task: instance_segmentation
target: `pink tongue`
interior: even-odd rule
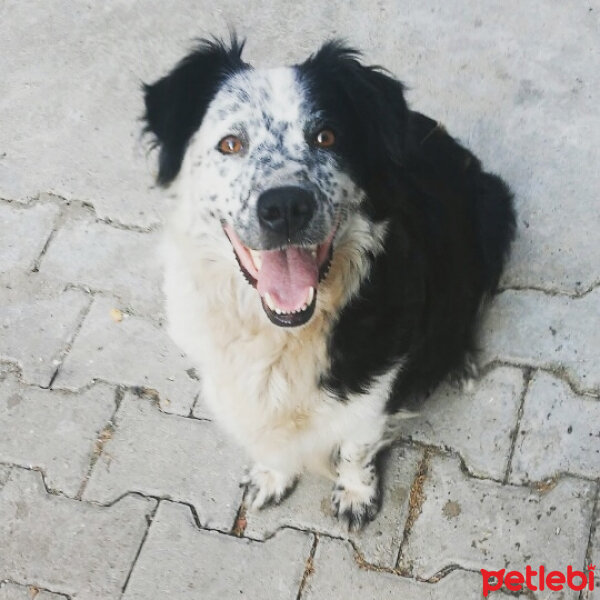
[[[258,274],[257,289],[261,297],[268,293],[280,309],[289,312],[300,309],[306,300],[310,287],[317,288],[319,270],[316,258],[311,255],[310,251],[296,247],[289,247],[284,250],[266,251],[261,252],[262,264]]]

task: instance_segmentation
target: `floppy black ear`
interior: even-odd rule
[[[397,170],[392,167],[402,165],[404,155],[408,109],[403,94],[404,86],[378,66],[366,66],[359,62],[360,52],[347,46],[341,41],[330,41],[306,61],[297,67],[308,83],[309,94],[313,96],[316,106],[324,110],[326,114],[342,120],[343,136],[350,141],[354,150],[361,148],[360,161],[363,167],[356,165],[357,170],[363,171],[364,176],[389,173]]]
[[[194,50],[176,65],[168,75],[151,84],[144,84],[143,89],[146,109],[143,119],[145,123],[145,131],[153,134],[155,138],[155,145],[159,147],[159,161],[158,182],[162,185],[169,185],[179,172],[187,144],[193,134],[199,127],[209,104],[217,92],[221,84],[229,75],[249,67],[241,58],[244,42],[239,42],[233,35],[229,46],[218,40],[201,40]]]

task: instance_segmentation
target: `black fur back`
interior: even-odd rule
[[[404,356],[405,362],[395,383],[388,409],[393,412],[430,390],[447,376],[462,371],[468,354],[473,352],[477,313],[484,297],[496,288],[514,234],[515,222],[511,191],[499,177],[482,171],[479,160],[429,118],[406,108],[401,84],[375,67],[364,67],[356,60],[357,52],[332,42],[298,68],[316,105],[343,134],[339,151],[341,159],[369,197],[363,210],[372,220],[389,222],[384,252],[374,258],[368,279],[363,284],[358,295],[343,309],[329,340],[331,367],[321,384],[343,398],[350,393],[365,392],[374,378]]]

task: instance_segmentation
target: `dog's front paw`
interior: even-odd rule
[[[338,482],[333,489],[331,497],[331,506],[333,514],[341,520],[345,522],[351,531],[357,531],[373,520],[379,511],[381,503],[381,498],[377,481],[370,484],[359,484],[352,487],[345,487],[342,483]]]
[[[245,502],[252,509],[260,509],[271,504],[278,504],[290,494],[293,490],[297,481],[296,476],[290,476],[275,470],[270,469],[261,465],[255,465],[242,481],[242,485],[246,485],[247,491]]]

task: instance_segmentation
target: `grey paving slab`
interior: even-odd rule
[[[45,275],[55,277],[67,282],[85,285],[91,288],[111,292],[127,305],[131,306],[133,310],[157,316],[162,313],[163,301],[161,289],[162,279],[159,256],[160,233],[154,232],[144,233],[116,228],[89,218],[69,219],[57,232],[41,263],[40,272]]]
[[[14,203],[0,203],[0,274],[12,270],[30,270],[41,252],[52,230],[59,212],[59,208],[51,204],[31,206],[25,208]]]
[[[7,480],[9,476],[11,469],[10,465],[4,465],[0,464],[0,488],[2,487]]]
[[[493,370],[473,383],[472,389],[446,384],[434,392],[419,408],[419,416],[402,422],[401,437],[459,452],[469,471],[478,476],[499,479],[503,478],[506,470],[511,442],[511,433],[516,424],[523,386],[523,375],[519,369],[501,367]]]
[[[105,443],[103,452],[95,466],[83,497],[105,503],[112,501],[129,491],[135,491],[150,495],[166,497],[193,505],[203,526],[229,531],[232,527],[242,498],[242,491],[239,486],[243,473],[242,454],[238,448],[233,446],[212,423],[162,413],[148,401],[127,393],[116,416],[116,428],[111,438]]]
[[[520,291],[508,290],[496,296],[485,316],[482,325],[482,362],[498,359],[524,364],[565,370],[579,388],[583,390],[600,390],[600,287],[582,297],[574,299],[564,296],[552,296],[536,291]]]
[[[49,592],[45,590],[41,590],[35,586],[25,586],[8,582],[4,584],[0,583],[0,600],[63,600],[68,597],[62,594],[57,594]]]
[[[581,3],[538,2],[524,3],[517,0],[476,6],[468,2],[419,1],[366,3],[306,1],[292,5],[282,0],[251,7],[237,0],[217,4],[203,0],[182,7],[175,1],[145,3],[143,8],[115,1],[77,6],[64,0],[30,10],[21,2],[4,2],[1,30],[7,64],[0,124],[7,140],[0,164],[0,196],[23,200],[43,190],[94,202],[99,215],[130,223],[146,224],[160,220],[164,204],[160,194],[150,189],[152,160],[139,148],[140,81],[155,79],[174,63],[197,35],[223,34],[230,23],[249,38],[246,57],[266,67],[303,59],[325,39],[337,35],[366,50],[366,62],[386,65],[409,85],[408,100],[416,107],[437,117],[511,182],[518,195],[520,233],[506,281],[517,285],[540,285],[569,290],[587,287],[599,279],[600,251],[595,230],[600,208],[594,200],[600,184],[600,173],[587,167],[598,161],[600,108],[592,91],[600,86],[599,70],[593,68],[599,53],[597,0]],[[22,31],[37,31],[25,46]]]
[[[579,475],[590,478],[598,478],[600,474],[600,400],[593,398],[578,396],[574,394],[566,383],[548,374],[537,372],[532,380],[526,398],[512,464],[510,479],[514,482],[540,481],[563,472]]]
[[[114,298],[96,297],[89,313],[54,383],[56,388],[78,389],[97,379],[132,386],[139,386],[155,390],[159,393],[161,410],[187,416],[200,389],[199,381],[186,371],[194,367],[169,338],[165,329],[145,319],[124,314],[120,321],[115,320],[113,311],[124,308]]]
[[[75,7],[64,2],[47,11],[41,5],[34,10],[24,11],[17,1],[3,4],[3,25],[1,34],[6,37],[6,67],[7,79],[0,112],[3,116],[0,127],[11,142],[4,152],[0,170],[0,196],[17,199],[26,199],[45,190],[64,197],[96,202],[100,216],[111,215],[115,220],[143,225],[157,221],[163,204],[156,190],[148,189],[151,180],[142,149],[138,149],[140,127],[137,118],[141,112],[139,97],[140,76],[131,25],[134,15],[145,11],[118,8],[114,3],[100,10],[84,5]],[[37,31],[30,44],[22,44],[16,31]]]
[[[166,502],[161,502],[153,523],[122,600],[146,600],[150,598],[174,598],[178,600],[219,599],[227,600],[237,598],[280,600],[296,600],[297,594],[312,544],[312,535],[290,530],[282,531],[266,543],[255,542],[204,530],[198,530],[187,507]]]
[[[132,496],[127,497],[110,507],[103,507],[46,494],[40,473],[14,468],[9,479],[0,492],[0,540],[0,573],[9,580],[22,582],[70,595],[82,600],[104,600],[118,597],[147,528],[147,518],[155,507],[154,501]]]
[[[408,504],[410,489],[416,474],[423,451],[408,448],[394,448],[386,460],[383,475],[384,495],[382,508],[377,518],[361,532],[349,533],[347,527],[331,515],[330,498],[333,483],[328,479],[307,475],[302,478],[293,493],[278,506],[265,508],[259,511],[248,511],[247,518],[246,535],[253,538],[265,539],[284,526],[327,533],[332,536],[352,539],[367,562],[389,567],[394,567],[409,509]]]
[[[423,492],[422,511],[413,526],[401,558],[401,564],[412,569],[420,577],[429,578],[447,566],[456,565],[473,570],[515,569],[524,572],[527,564],[532,566],[545,565],[548,570],[564,570],[568,564],[583,565],[591,521],[595,485],[572,478],[563,478],[553,487],[540,492],[523,487],[501,485],[495,482],[470,478],[463,473],[456,458],[433,458]]]
[[[89,468],[99,433],[108,422],[115,408],[115,389],[104,385],[99,385],[80,393],[68,393],[23,386],[13,379],[0,381],[0,462],[16,464],[28,468],[42,469],[46,477],[46,483],[51,489],[58,490],[69,496],[75,496]]]
[[[14,275],[0,277],[0,325],[2,333],[0,337],[0,359],[17,363],[21,369],[25,381],[47,387],[61,359],[61,353],[66,347],[90,302],[89,296],[83,292],[74,289],[64,290],[62,285],[50,284],[41,280],[37,275],[18,277]]]
[[[302,597],[303,600],[321,600],[327,598],[333,599],[356,600],[374,599],[381,600],[446,600],[450,599],[477,600],[482,599],[482,578],[479,574],[456,570],[435,584],[421,582],[387,572],[380,572],[360,566],[356,559],[354,550],[348,542],[320,537],[313,561],[313,573],[308,577]],[[500,591],[491,593],[488,597],[502,599],[510,597]]]

